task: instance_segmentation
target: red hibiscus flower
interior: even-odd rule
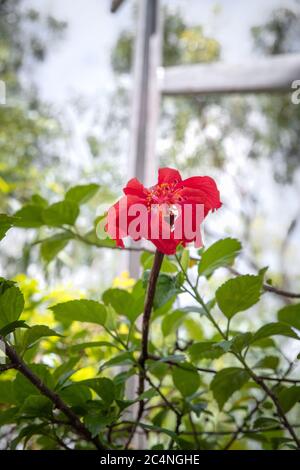
[[[116,240],[118,246],[124,247],[123,238],[129,236],[135,240],[146,239],[151,241],[159,251],[165,254],[174,254],[178,245],[185,245],[193,241],[197,247],[202,246],[200,224],[209,212],[218,209],[221,205],[219,192],[215,182],[212,178],[205,176],[197,176],[182,180],[180,173],[176,169],[166,168],[160,168],[158,174],[158,184],[147,189],[135,178],[131,179],[123,190],[125,195],[115,204],[108,211],[106,230],[112,239]]]

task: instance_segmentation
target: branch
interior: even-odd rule
[[[258,377],[263,380],[272,381],[280,383],[282,382],[285,383],[297,384],[300,383],[300,379],[296,379],[286,378],[267,376],[263,375],[259,375]],[[148,355],[148,358],[156,361],[160,361],[164,363],[168,364],[172,366],[175,366],[184,370],[190,370],[178,362],[170,360],[162,361],[162,359],[158,356],[152,355]],[[218,371],[214,369],[210,368],[205,368],[194,366],[197,371],[212,374],[216,374]]]
[[[265,283],[263,283],[262,287],[265,292],[270,292],[280,296],[291,298],[300,298],[300,293],[295,293],[284,290],[270,285]],[[241,274],[241,273],[235,269],[229,266],[227,268],[230,272],[236,276],[242,275]]]
[[[13,363],[9,364],[0,365],[0,373],[3,372],[7,371],[8,370],[16,368],[16,364],[11,364]]]
[[[296,444],[298,449],[300,449],[300,441],[292,426],[290,424],[287,418],[275,393],[266,385],[264,381],[265,379],[261,377],[256,375],[253,371],[247,364],[245,360],[241,354],[233,353],[243,366],[248,373],[251,378],[259,385],[270,398],[273,402],[277,410],[279,416],[283,425],[288,431]],[[188,277],[180,262],[179,258],[176,255],[176,258],[186,279],[187,282],[194,292],[189,294],[195,297],[195,298],[205,310],[208,318],[215,327],[222,337],[226,340],[228,339],[226,334],[222,330],[216,322],[206,305],[201,296],[191,282]]]
[[[112,0],[111,7],[110,11],[112,12],[110,13],[115,13],[117,11],[124,1],[125,0]]]
[[[249,368],[245,361],[240,357],[242,356],[237,356],[251,377],[264,391],[270,398],[273,402],[277,410],[279,416],[283,425],[288,431],[296,444],[298,449],[300,449],[300,440],[294,430],[292,426],[289,422],[282,407],[276,394],[265,384],[264,379],[256,375],[251,368]]]
[[[14,368],[22,374],[45,396],[50,399],[57,409],[59,409],[69,420],[71,425],[75,431],[89,442],[93,443],[98,450],[104,450],[105,448],[100,442],[98,438],[92,436],[90,432],[71,409],[60,397],[60,396],[47,387],[43,382],[25,363],[17,353],[0,334],[0,339],[5,345],[6,354],[12,362]]]
[[[145,363],[148,357],[148,345],[150,321],[151,313],[153,305],[155,293],[156,285],[163,260],[164,254],[156,250],[153,265],[150,274],[147,291],[142,322],[142,337],[141,352],[138,363],[140,367],[138,389],[138,395],[140,395],[144,392],[145,386],[146,371],[145,370]],[[136,423],[133,428],[125,447],[126,450],[129,447],[136,430],[138,423],[142,416],[144,409],[144,400],[140,400],[136,419]]]
[[[130,246],[132,247],[124,247],[124,248],[116,246],[112,246],[110,247],[96,243],[88,239],[84,236],[80,235],[80,234],[69,229],[62,228],[66,231],[71,234],[74,238],[88,245],[97,247],[98,248],[106,248],[120,251],[125,250],[131,252],[147,252],[155,255],[155,251],[144,247]],[[277,295],[285,297],[290,298],[300,299],[300,293],[296,293],[287,291],[280,288],[275,287],[265,283],[262,286],[264,291],[273,293]],[[237,276],[242,274],[240,272],[229,266],[225,268],[233,274]],[[190,259],[198,262],[201,258],[191,256]],[[47,240],[47,238],[43,240],[38,240],[32,244],[38,244],[42,242]]]

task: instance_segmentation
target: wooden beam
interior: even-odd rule
[[[162,93],[166,95],[175,95],[229,93],[263,92],[278,91],[287,91],[291,90],[291,84],[296,79],[300,79],[300,53],[279,55],[265,58],[258,58],[236,64],[217,62],[209,64],[203,64],[187,65],[163,68],[159,69],[159,86]]]
[[[111,12],[114,13],[116,12],[125,0],[112,0],[111,7]]]
[[[161,28],[159,0],[139,0],[138,5],[138,21],[136,38],[135,42],[132,99],[130,143],[129,156],[129,176],[138,178],[146,185],[153,185],[156,177],[157,162],[156,153],[156,135],[160,95],[158,88],[157,77],[157,70],[160,64],[161,50]],[[139,256],[135,253],[130,253],[130,273],[132,277],[138,278],[140,269],[139,264]]]

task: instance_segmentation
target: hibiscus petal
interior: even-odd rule
[[[166,222],[163,211],[157,211],[154,209],[149,213],[148,228],[148,233],[145,237],[154,244],[157,249],[161,252],[167,255],[175,254],[177,246],[181,243],[181,239],[174,239],[174,234],[168,222]]]
[[[125,188],[123,188],[123,192],[127,195],[132,195],[137,196],[143,199],[147,196],[148,191],[143,185],[137,178],[132,178],[127,184]]]
[[[158,184],[168,183],[168,184],[181,182],[182,179],[180,174],[179,171],[171,168],[160,168],[158,172]]]
[[[128,228],[132,220],[134,220],[136,216],[134,215],[129,216],[128,213],[130,207],[136,204],[140,205],[142,200],[138,197],[133,195],[124,196],[108,210],[106,230],[112,239],[119,241],[119,240],[128,236]]]
[[[215,182],[211,177],[205,176],[201,177],[195,176],[197,177],[192,177],[185,180],[181,183],[182,188],[180,192],[181,196],[184,197],[184,203],[199,204],[204,204],[204,210],[205,216],[211,210],[218,209],[222,204],[220,200],[220,195],[219,191]]]

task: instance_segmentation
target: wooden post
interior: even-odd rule
[[[159,0],[140,0],[138,3],[139,10],[138,15],[138,26],[135,44],[134,63],[134,74],[132,96],[131,133],[129,167],[130,178],[134,176],[140,179],[145,185],[149,185],[153,184],[156,177],[157,161],[156,154],[156,133],[159,109],[160,94],[158,88],[158,79],[157,75],[161,57],[161,36],[160,9]],[[139,275],[139,255],[135,253],[130,253],[129,258],[129,268],[131,276],[137,278]]]
[[[157,161],[156,154],[156,133],[159,110],[160,95],[158,88],[158,68],[160,64],[161,50],[160,32],[161,28],[160,19],[160,9],[159,0],[139,0],[138,23],[135,43],[131,119],[131,135],[129,155],[129,177],[136,177],[147,186],[153,184],[156,176]],[[138,278],[140,273],[139,260],[140,254],[132,252],[129,255],[129,270],[131,277]],[[129,399],[135,398],[138,384],[134,378],[127,383],[127,392]],[[140,434],[136,434],[133,441],[134,448],[144,449],[146,444],[145,437]],[[136,417],[136,405],[132,410],[131,420]]]

